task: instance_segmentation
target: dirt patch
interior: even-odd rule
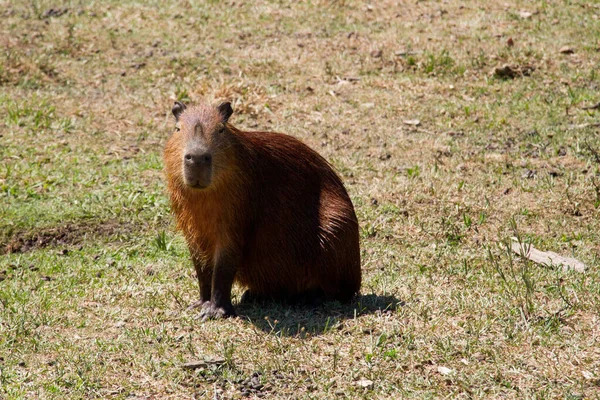
[[[20,231],[5,239],[0,239],[0,254],[15,253],[23,253],[43,248],[50,247],[72,246],[82,243],[87,240],[126,234],[141,230],[140,224],[128,223],[124,223],[113,220],[107,221],[80,221],[68,223],[62,226],[45,228],[39,229],[35,231]]]

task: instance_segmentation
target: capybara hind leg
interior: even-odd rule
[[[305,307],[312,307],[312,308],[320,306],[326,299],[325,292],[320,288],[312,288],[314,289],[309,289],[298,294],[290,299],[290,303]]]
[[[240,301],[241,304],[258,303],[258,304],[271,302],[310,307],[316,307],[322,304],[326,299],[324,291],[320,288],[315,288],[294,294],[287,294],[283,292],[270,294],[271,295],[261,295],[249,289],[244,292]]]
[[[286,302],[287,296],[282,293],[276,293],[262,294],[252,290],[253,289],[247,289],[243,294],[240,301],[241,304],[261,304],[271,302]]]
[[[333,300],[337,300],[344,303],[351,301],[354,297],[359,292],[361,284],[361,275],[359,241],[358,234],[356,227],[349,226],[345,229],[337,233],[335,240],[331,240],[332,249],[326,252],[325,256],[322,261],[327,268],[321,268],[320,282],[321,286],[324,290],[328,299]]]
[[[350,302],[360,290],[360,275],[353,275],[349,274],[343,277],[327,278],[322,284],[327,300],[336,300],[345,303]]]
[[[342,280],[339,290],[335,295],[334,298],[339,301],[343,303],[347,303],[351,301],[358,293],[358,289],[355,284],[345,284]]]
[[[240,300],[240,304],[260,303],[265,301],[266,299],[263,297],[248,289],[242,295],[242,296]]]

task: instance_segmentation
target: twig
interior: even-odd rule
[[[185,306],[182,301],[181,301],[179,296],[171,290],[169,289],[167,289],[167,292],[172,295],[177,304],[182,308],[185,308]]]
[[[546,252],[535,249],[532,245],[521,244],[514,238],[511,247],[512,251],[540,265],[555,266],[561,266],[563,271],[574,270],[578,272],[585,272],[586,268],[587,268],[585,264],[578,260],[570,257],[565,257],[553,252]]]
[[[587,123],[575,125],[571,125],[570,128],[573,129],[581,129],[591,127],[600,127],[600,122],[596,122],[598,123]]]
[[[594,157],[596,161],[596,162],[600,164],[600,155],[597,150],[592,147],[589,143],[587,139],[586,138],[585,143],[589,151],[591,152]]]
[[[594,105],[581,107],[582,110],[593,110],[600,109],[600,102],[595,104]]]

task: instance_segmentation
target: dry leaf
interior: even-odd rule
[[[442,375],[448,375],[452,373],[453,371],[452,369],[442,366],[438,366],[436,371]]]
[[[573,54],[575,52],[574,49],[568,46],[564,46],[560,48],[559,52],[562,54]]]
[[[512,79],[521,76],[529,76],[535,69],[535,67],[531,65],[516,66],[505,65],[501,67],[497,67],[492,71],[492,75],[500,78],[504,78],[504,79],[508,78]]]
[[[525,11],[520,11],[519,14],[520,17],[524,19],[530,19],[533,14],[533,13]]]
[[[356,382],[356,386],[357,385],[364,388],[369,388],[373,386],[373,381],[363,378],[360,379],[360,380]]]

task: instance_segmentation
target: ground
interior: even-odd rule
[[[0,398],[300,398],[598,398],[600,394],[600,285],[597,267],[600,254],[600,111],[594,105],[600,101],[600,6],[592,1],[383,1],[323,0],[292,2],[274,1],[105,2],[0,0]],[[275,305],[237,307],[240,318],[202,323],[188,306],[199,297],[187,248],[174,227],[163,180],[162,148],[175,123],[169,112],[174,100],[233,101],[232,123],[242,129],[280,131],[301,139],[328,159],[343,178],[360,221],[363,277],[362,295],[349,305],[330,303],[314,311]],[[528,263],[506,249],[511,237],[586,263],[588,270],[582,273]],[[234,289],[235,305],[243,289]],[[200,361],[193,369],[183,364]]]

